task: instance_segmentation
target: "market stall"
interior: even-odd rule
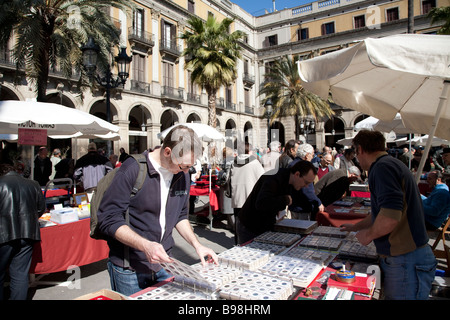
[[[363,246],[355,239],[354,234],[340,231],[338,228],[318,226],[308,234],[304,234],[270,231],[258,236],[246,245],[234,247],[218,254],[220,265],[210,264],[203,268],[200,263],[189,266],[175,259],[173,263],[162,265],[174,278],[138,292],[126,298],[136,300],[296,300],[302,299],[370,300],[379,286],[377,281],[378,257],[374,246]],[[347,277],[345,281],[340,281],[343,276]]]
[[[207,175],[209,176],[203,176],[198,179],[195,184],[191,185],[190,190],[190,196],[208,196],[209,198],[207,217],[209,220],[209,225],[212,230],[212,222],[213,216],[215,212],[219,211],[219,197],[220,187],[214,184],[218,176]],[[197,213],[197,215],[201,215],[201,213]]]
[[[73,222],[64,224],[58,224],[41,228],[41,241],[36,243],[34,247],[31,265],[29,272],[31,274],[45,274],[65,271],[71,267],[76,266],[81,266],[96,262],[107,258],[109,251],[106,241],[93,239],[89,236],[90,228],[90,219],[87,218]]]

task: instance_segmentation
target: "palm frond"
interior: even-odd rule
[[[310,116],[316,119],[323,116],[330,116],[334,113],[327,101],[323,100],[314,94],[309,92],[303,88],[298,72],[296,59],[284,56],[273,64],[262,85],[262,88],[257,95],[264,95],[263,104],[270,98],[273,104],[273,118],[280,118],[288,116],[293,116],[297,118]]]

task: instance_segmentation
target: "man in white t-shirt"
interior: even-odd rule
[[[189,196],[191,181],[189,171],[201,154],[201,142],[197,135],[190,128],[180,125],[171,130],[163,141],[162,147],[151,152],[143,152],[147,159],[148,174],[141,189],[130,200],[130,194],[139,172],[139,164],[132,158],[128,158],[120,167],[102,201],[98,213],[98,223],[100,232],[107,237],[110,250],[108,265],[112,289],[126,295],[130,295],[171,277],[159,263],[169,263],[173,261],[170,257],[174,242],[172,232],[175,227],[179,233],[188,243],[194,247],[203,265],[208,260],[218,263],[218,259],[213,250],[202,245],[193,231],[188,218]],[[129,267],[126,263],[124,246],[129,247]],[[124,212],[129,208],[129,225],[124,218]]]

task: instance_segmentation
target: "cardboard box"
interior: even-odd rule
[[[72,222],[77,221],[79,220],[78,215],[78,210],[74,210],[74,208],[68,207],[69,208],[65,208],[53,210],[50,211],[51,216],[50,220],[54,222],[59,224],[63,224]]]
[[[74,299],[76,300],[127,300],[129,299],[125,296],[117,292],[107,289],[102,289],[96,292],[92,293],[90,293]]]

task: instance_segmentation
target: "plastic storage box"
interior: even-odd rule
[[[59,224],[63,224],[72,222],[77,221],[79,220],[78,213],[76,209],[69,207],[71,208],[65,208],[53,210],[50,211],[51,216],[50,220],[54,222]]]

